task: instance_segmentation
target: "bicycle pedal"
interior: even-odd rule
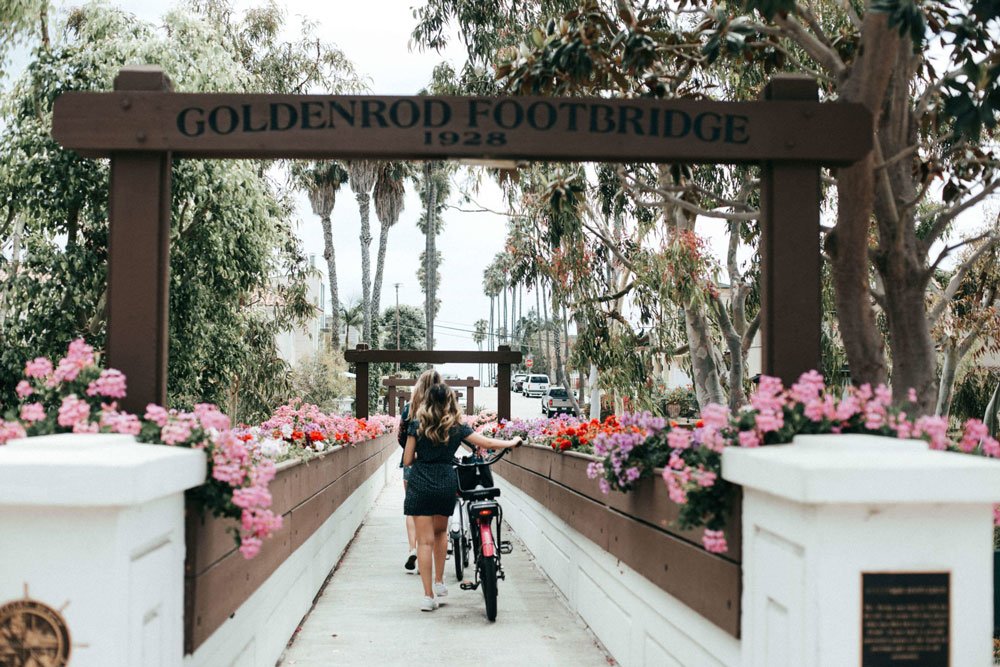
[[[478,587],[478,585],[474,583],[465,581],[460,583],[460,590],[476,590]]]
[[[499,580],[505,580],[505,573],[502,568],[500,568],[497,575]]]
[[[509,541],[502,541],[499,546],[499,550],[501,554],[511,554],[513,550],[513,544]]]

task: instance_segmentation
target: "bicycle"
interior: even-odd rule
[[[498,581],[505,579],[500,555],[512,553],[512,544],[502,539],[502,508],[496,500],[501,491],[493,485],[489,467],[502,458],[508,450],[504,449],[487,460],[477,456],[454,461],[459,480],[459,494],[464,512],[460,512],[462,522],[467,515],[471,538],[471,550],[475,567],[475,578],[473,582],[462,581],[459,587],[463,590],[474,590],[482,588],[488,621],[495,621],[497,614]],[[468,565],[466,551],[461,553],[463,533],[459,532],[459,548],[455,550],[456,574],[459,570],[459,562]]]

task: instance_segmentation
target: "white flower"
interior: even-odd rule
[[[324,440],[321,440],[313,442],[313,446],[317,452],[322,451],[326,448],[326,443]]]
[[[267,438],[260,442],[259,447],[259,451],[266,457],[273,458],[284,453],[286,448],[285,443],[281,440],[273,438]]]
[[[285,423],[287,424],[283,424],[280,430],[283,437],[286,438],[290,438],[293,432],[293,428],[291,424]]]

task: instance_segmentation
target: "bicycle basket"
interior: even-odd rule
[[[480,485],[485,488],[490,488],[494,486],[492,474],[489,466],[482,464],[473,467],[461,467],[457,468],[460,489],[465,490],[471,490]]]

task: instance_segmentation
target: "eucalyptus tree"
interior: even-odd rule
[[[3,96],[0,106],[0,226],[0,237],[8,241],[15,221],[21,231],[15,253],[9,244],[0,258],[0,269],[9,277],[2,328],[3,348],[0,352],[0,384],[7,399],[27,358],[57,354],[67,339],[83,335],[100,348],[104,342],[106,321],[107,219],[108,164],[61,149],[50,137],[52,101],[67,90],[109,90],[119,69],[130,62],[160,63],[180,92],[203,90],[268,92],[262,72],[249,69],[230,39],[251,29],[242,18],[226,24],[197,10],[168,12],[159,28],[103,4],[90,4],[56,16],[51,41],[38,43],[29,67]],[[182,161],[174,165],[171,246],[170,338],[168,392],[171,402],[180,406],[207,400],[228,406],[234,418],[249,421],[270,408],[288,385],[287,365],[275,354],[275,335],[312,311],[305,292],[305,277],[310,269],[293,232],[291,199],[268,178],[263,161]],[[275,37],[269,43],[277,63],[284,52],[298,80],[314,81],[328,69],[315,61],[316,44],[303,54],[297,42],[287,43],[277,37],[284,27],[280,21],[260,28]],[[8,258],[18,257],[17,275],[8,274]]]
[[[374,186],[373,195],[376,215],[380,222],[380,234],[375,276],[372,290],[371,309],[373,321],[377,318],[380,306],[383,278],[389,231],[398,221],[404,207],[405,189],[404,183],[409,171],[407,163],[399,162],[385,162],[379,164],[378,175]]]
[[[295,182],[306,191],[314,214],[320,218],[324,241],[324,251],[323,256],[327,265],[328,283],[331,302],[331,349],[335,351],[339,349],[339,322],[340,312],[338,282],[336,264],[336,251],[333,240],[332,229],[332,215],[335,205],[337,192],[348,179],[348,173],[340,163],[333,161],[320,161],[303,167],[300,163],[293,166],[292,171]]]
[[[824,249],[830,261],[840,330],[855,383],[887,382],[891,356],[893,395],[901,402],[914,387],[921,412],[932,412],[937,394],[937,362],[931,332],[942,309],[926,306],[928,289],[938,267],[951,254],[969,245],[981,254],[1000,243],[1000,234],[956,234],[955,221],[1000,189],[997,155],[988,143],[996,134],[1000,104],[1000,4],[986,0],[972,0],[957,8],[945,0],[922,2],[803,2],[799,0],[744,0],[736,3],[705,0],[671,4],[622,0],[613,8],[597,0],[579,0],[561,17],[553,4],[506,0],[472,11],[464,0],[432,0],[417,11],[416,40],[439,49],[446,39],[443,27],[455,16],[474,67],[494,64],[504,90],[524,94],[565,94],[601,90],[603,94],[666,97],[713,97],[715,89],[705,87],[733,72],[762,81],[774,71],[800,71],[818,80],[822,98],[860,103],[874,115],[874,150],[866,159],[827,176],[835,194],[837,223],[824,234]],[[699,215],[716,215],[729,207],[730,196],[689,190],[659,193],[664,201]],[[500,45],[500,62],[490,62],[488,47]],[[746,99],[757,97],[759,90],[746,90]]]
[[[372,301],[371,294],[371,272],[369,248],[372,240],[370,221],[371,192],[378,176],[379,163],[366,160],[352,160],[348,162],[349,182],[358,202],[360,215],[360,232],[359,236],[361,247],[362,271],[363,341],[371,346]]]

